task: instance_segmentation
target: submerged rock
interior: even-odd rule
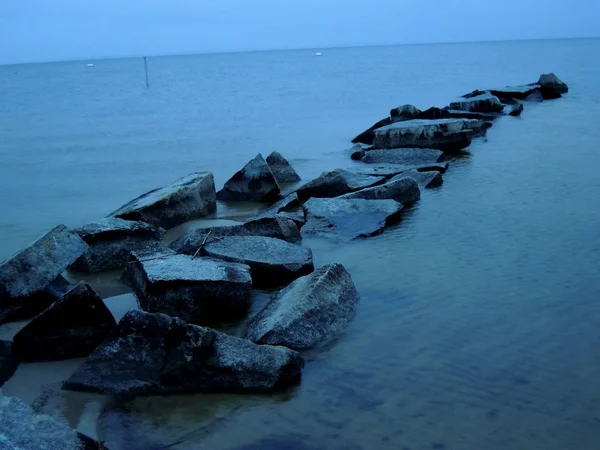
[[[393,123],[401,121],[411,120],[416,118],[423,112],[414,106],[406,104],[399,107],[395,108],[390,111],[390,116]]]
[[[384,184],[343,195],[339,199],[355,199],[378,200],[384,200],[391,199],[396,201],[405,206],[409,206],[420,199],[420,190],[418,184],[413,178],[406,176],[396,176]]]
[[[307,222],[302,229],[302,235],[316,235],[328,237],[336,237],[342,240],[350,240],[358,238],[373,236],[382,233],[385,227],[399,221],[403,205],[393,200],[381,200],[347,199],[336,198],[328,199],[312,198],[303,206]]]
[[[448,163],[434,163],[430,164],[416,165],[410,164],[406,165],[400,164],[369,164],[356,170],[358,173],[368,175],[390,177],[414,170],[420,172],[426,172],[433,171],[443,173],[445,173],[449,166]]]
[[[207,243],[203,250],[204,255],[232,262],[250,265],[253,286],[258,287],[274,287],[284,285],[301,276],[311,273],[314,269],[311,250],[297,245],[291,244],[282,240],[259,236],[231,236]]]
[[[373,145],[374,135],[374,130],[378,129],[384,126],[389,125],[393,122],[390,117],[387,117],[377,122],[372,126],[357,136],[353,140],[352,138],[352,143],[360,143],[369,145]]]
[[[396,149],[372,150],[367,153],[362,162],[369,164],[384,164],[409,165],[428,165],[438,163],[444,161],[445,157],[443,152],[435,149],[419,148],[400,148]]]
[[[12,342],[3,340],[0,340],[0,388],[7,381],[12,377],[18,366],[18,362],[13,355],[12,346]]]
[[[76,271],[93,273],[124,268],[127,263],[129,255],[132,251],[155,247],[159,244],[165,234],[165,229],[140,221],[135,222],[116,218],[107,218],[87,224],[82,227],[73,230],[88,244],[89,248],[70,268]]]
[[[207,393],[226,392],[266,392],[284,388],[298,381],[304,363],[299,353],[283,347],[259,346],[247,340],[223,334],[212,329],[188,324],[180,319],[161,314],[151,314],[140,311],[129,311],[104,342],[63,385],[63,389],[111,394],[144,395],[203,392]]]
[[[162,251],[154,257],[148,253],[132,253],[133,262],[128,269],[126,274],[143,310],[152,313],[162,313],[181,318],[189,322],[203,324],[213,323],[222,320],[234,320],[240,318],[247,312],[250,300],[252,284],[250,269],[247,265],[206,258],[195,257]]]
[[[74,358],[88,357],[116,325],[115,319],[102,300],[91,287],[84,282],[80,282],[46,310],[36,317],[16,334],[13,341],[13,350],[15,355],[19,360],[27,362],[56,361]]]
[[[341,169],[337,169],[332,171],[323,173],[317,178],[305,184],[297,189],[296,193],[301,201],[305,201],[311,197],[322,198],[329,198],[334,197],[382,183],[385,179],[382,177],[378,177],[358,174]]]
[[[504,105],[504,109],[503,112],[505,115],[509,115],[515,117],[520,116],[524,109],[524,108],[523,104],[518,101],[513,102],[515,103]]]
[[[451,103],[448,107],[452,110],[458,110],[478,112],[485,113],[502,112],[503,108],[499,98],[493,95],[486,93],[463,100]]]
[[[543,101],[544,99],[542,94],[540,90],[538,88],[534,91],[524,99],[524,100],[528,102],[539,103]]]
[[[321,268],[309,275],[298,279],[281,291],[249,323],[245,337],[259,344],[280,345],[296,350],[304,350],[324,343],[339,335],[353,318],[359,301],[359,295],[348,271],[340,264],[332,264]]]
[[[265,159],[270,168],[278,184],[279,183],[292,183],[300,181],[300,177],[287,160],[279,152],[273,152]]]
[[[294,210],[300,206],[300,201],[296,192],[293,193],[288,195],[271,206],[261,211],[257,217],[259,218],[272,217],[276,215],[281,212],[286,211]]]
[[[41,312],[54,302],[68,284],[60,275],[68,267],[88,249],[87,245],[78,235],[67,229],[63,224],[51,230],[35,242],[12,257],[0,264],[0,324],[32,317]]]
[[[561,80],[553,73],[547,74],[542,74],[539,79],[537,83],[540,87],[541,93],[544,99],[551,99],[560,98],[563,94],[568,93],[568,85]]]
[[[260,153],[255,158],[250,161],[239,171],[232,176],[225,184],[223,188],[217,192],[217,199],[223,201],[273,202],[277,200],[280,192],[279,186],[271,169]]]
[[[133,200],[108,216],[133,221],[143,221],[167,229],[174,227],[188,221],[208,216],[216,210],[216,198],[213,174],[209,172],[196,172],[179,179],[171,184],[148,192]]]

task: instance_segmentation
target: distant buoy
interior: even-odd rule
[[[323,53],[318,52],[314,55],[319,56],[323,55],[321,54]]]
[[[90,63],[86,65],[88,66],[86,67],[94,67],[94,64]]]

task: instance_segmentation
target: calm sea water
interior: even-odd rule
[[[343,245],[309,239],[317,266],[336,261],[347,265],[362,296],[360,311],[344,336],[329,348],[310,353],[301,386],[276,396],[184,396],[144,399],[125,405],[111,405],[102,397],[57,391],[79,361],[50,364],[23,364],[4,390],[35,404],[37,410],[62,414],[73,426],[107,441],[110,449],[199,449],[513,449],[534,450],[597,449],[600,441],[600,286],[598,270],[600,256],[600,131],[599,40],[562,40],[324,50],[322,58],[305,51],[149,58],[150,89],[146,89],[142,59],[96,61],[93,69],[80,62],[0,67],[0,258],[7,257],[58,223],[78,225],[103,216],[135,196],[194,171],[213,170],[218,187],[256,153],[277,150],[287,156],[306,180],[334,167],[353,167],[346,150],[352,137],[398,105],[443,106],[457,95],[476,89],[535,81],[540,73],[554,71],[569,84],[571,92],[562,100],[527,105],[522,118],[504,118],[470,148],[472,155],[452,161],[442,188],[425,192],[420,203],[406,213],[402,223],[378,237]],[[90,277],[118,316],[136,304],[131,294],[117,295],[115,276]],[[251,213],[220,208],[219,219]],[[255,310],[267,295],[257,293]],[[15,331],[15,325],[4,327],[5,336]]]

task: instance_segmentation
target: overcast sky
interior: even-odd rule
[[[268,49],[460,41],[599,36],[600,0],[299,0],[0,0],[0,64],[7,63],[112,57]]]

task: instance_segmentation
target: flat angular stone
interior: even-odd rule
[[[372,150],[367,153],[361,162],[369,164],[386,164],[409,165],[422,165],[435,164],[444,161],[445,157],[443,152],[435,149],[417,148],[400,148],[396,149]]]
[[[422,111],[415,107],[416,106],[406,104],[399,107],[395,108],[390,111],[390,117],[393,123],[396,122],[415,119]]]
[[[563,94],[568,93],[568,85],[561,80],[553,73],[546,74],[542,74],[536,84],[540,86],[540,90],[544,99],[551,99],[560,98]]]
[[[77,234],[88,244],[89,249],[69,268],[74,271],[95,273],[103,271],[115,270],[124,268],[132,251],[157,247],[165,234],[165,229],[140,221],[128,221],[116,218],[106,218],[98,221],[89,223],[73,230]]]
[[[475,120],[479,120],[492,121],[498,118],[502,114],[498,113],[489,113],[468,111],[456,110],[452,109],[448,109],[447,111],[450,118],[459,118]]]
[[[497,89],[491,89],[490,92],[493,95],[497,96],[502,101],[513,99],[520,100],[524,100],[531,95],[539,92],[540,86],[538,85],[522,85],[524,86],[508,87]]]
[[[304,215],[302,210],[298,210],[300,211],[286,212],[282,212],[277,215],[281,217],[291,220],[295,223],[299,230],[300,230],[305,223],[305,220]]]
[[[239,171],[229,179],[221,190],[217,192],[217,199],[223,201],[273,202],[277,200],[279,196],[280,190],[279,186],[269,166],[260,153],[255,158],[250,161]]]
[[[404,206],[409,206],[420,199],[420,190],[416,181],[410,177],[401,175],[393,178],[384,184],[343,195],[338,199],[354,199],[377,200],[394,200],[400,203]]]
[[[296,350],[305,350],[327,342],[341,334],[354,316],[359,302],[359,295],[348,271],[340,264],[331,264],[318,269],[313,273],[297,280],[281,291],[249,323],[246,333],[247,338],[257,343],[272,345],[281,345]]]
[[[270,217],[274,216],[281,212],[285,211],[289,211],[298,208],[300,205],[300,201],[297,194],[295,192],[288,195],[274,204],[267,208],[261,211],[257,217],[259,218]]]
[[[428,109],[421,112],[416,118],[422,120],[430,120],[447,119],[451,117],[447,108],[432,107]]]
[[[341,240],[350,240],[358,238],[373,236],[382,233],[385,227],[399,221],[403,205],[393,200],[339,199],[341,198],[325,199],[312,198],[303,207],[307,221],[302,230],[302,235],[315,235],[329,237],[334,237]]]
[[[194,323],[208,324],[223,320],[234,320],[240,318],[248,311],[252,285],[249,266],[242,264],[237,264],[224,261],[172,253],[163,250],[154,257],[147,253],[132,253],[133,262],[127,270],[126,274],[138,299],[141,309],[151,313],[162,313]]]
[[[482,94],[477,96],[451,103],[449,106],[450,110],[459,110],[487,113],[502,112],[503,108],[502,104],[499,98],[490,94]]]
[[[270,168],[277,182],[281,184],[284,183],[294,183],[300,181],[300,177],[287,160],[279,152],[273,152],[265,159]]]
[[[63,224],[51,230],[38,240],[9,259],[0,264],[0,324],[32,317],[44,310],[55,301],[57,292],[64,288],[64,279],[59,277],[61,273],[83,254],[88,248],[87,244],[76,234],[67,229]]]
[[[223,238],[206,244],[203,249],[203,253],[207,256],[250,266],[253,283],[254,287],[274,287],[284,285],[301,276],[306,275],[314,270],[311,250],[297,245],[291,244],[282,240],[259,236],[234,236]]]
[[[390,117],[387,117],[377,122],[369,128],[357,136],[353,140],[352,138],[352,143],[360,143],[369,145],[373,145],[374,135],[374,130],[378,129],[384,126],[389,125],[393,122]]]
[[[0,388],[7,381],[12,377],[18,366],[18,362],[13,354],[11,341],[0,340]]]
[[[249,341],[224,334],[209,328],[188,324],[180,319],[161,314],[151,314],[140,311],[129,311],[104,342],[63,385],[63,389],[121,395],[146,395],[202,392],[206,393],[229,392],[249,393],[274,391],[296,383],[299,379],[304,362],[297,352],[283,347],[259,346]]]
[[[46,310],[36,317],[16,334],[13,340],[13,352],[19,360],[27,362],[56,361],[89,356],[116,325],[115,319],[102,300],[91,287],[84,282],[80,282]]]
[[[305,184],[297,189],[296,193],[301,201],[305,201],[311,197],[322,198],[329,198],[334,197],[375,185],[383,182],[385,178],[358,174],[341,169],[337,169],[332,171],[323,173],[317,178]]]
[[[167,229],[175,227],[185,222],[207,216],[215,212],[216,208],[216,198],[213,174],[209,172],[196,172],[182,178],[167,186],[150,191],[131,201],[108,216],[133,221],[143,221]]]
[[[355,169],[356,172],[362,174],[367,175],[388,177],[388,178],[396,175],[414,170],[421,172],[437,171],[435,172],[445,173],[449,166],[448,163],[433,163],[429,164],[416,165],[410,164],[406,165],[400,164],[369,164],[359,168]]]
[[[441,173],[437,171],[433,171],[421,172],[415,170],[411,170],[398,175],[391,179],[388,183],[402,179],[408,177],[412,179],[417,183],[420,188],[431,188],[441,186],[443,183],[443,178]]]

